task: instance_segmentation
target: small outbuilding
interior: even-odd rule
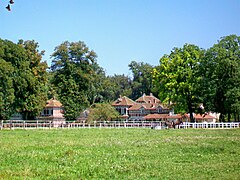
[[[45,107],[42,111],[39,117],[39,119],[42,119],[52,121],[54,127],[57,127],[62,124],[65,124],[64,111],[64,109],[60,101],[59,101],[54,98],[53,98],[49,100],[48,100]]]

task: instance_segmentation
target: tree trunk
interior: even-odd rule
[[[26,111],[22,113],[23,115],[23,120],[35,120],[36,118],[32,115],[33,114],[27,111]]]
[[[220,113],[219,121],[221,122],[225,122],[225,118],[223,113]]]
[[[195,122],[193,115],[193,111],[192,104],[190,102],[188,106],[190,117],[190,122],[193,123]]]
[[[228,113],[228,122],[232,121],[231,120],[231,115],[232,114]]]
[[[234,116],[234,120],[236,123],[237,119],[237,113],[235,111]]]
[[[190,93],[188,93],[187,98],[187,103],[190,116],[190,122],[193,123],[195,122],[193,115],[193,109],[191,97]]]
[[[193,116],[193,112],[190,112],[190,122],[194,123],[195,121]]]

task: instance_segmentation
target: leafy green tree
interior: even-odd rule
[[[121,75],[116,75],[116,74],[113,76],[109,76],[108,79],[111,83],[113,85],[110,85],[111,91],[112,89],[113,94],[112,98],[109,100],[115,100],[121,96],[119,95],[126,96],[130,96],[132,92],[131,86],[132,82],[130,78],[130,77],[127,76],[123,74]]]
[[[44,51],[39,51],[39,47],[38,43],[33,40],[23,41],[24,40],[19,40],[18,45],[24,48],[26,56],[27,59],[25,61],[27,62],[28,66],[24,72],[21,72],[21,69],[18,70],[20,74],[23,73],[20,77],[25,79],[26,83],[22,87],[21,89],[16,90],[16,97],[20,98],[21,100],[17,102],[21,113],[23,114],[24,119],[33,119],[40,114],[46,103],[47,99],[47,83],[48,81],[47,76],[47,72],[46,70],[48,67],[46,62],[42,62],[42,56],[44,55]]]
[[[230,115],[233,113],[239,116],[240,108],[240,37],[235,35],[228,35],[230,36],[223,37],[218,43],[213,45],[214,46],[207,50],[205,57],[202,62],[204,83],[203,86],[205,91],[204,91],[206,106],[206,108],[221,113],[220,117],[220,121],[225,121],[225,116],[228,115],[228,119],[230,122]]]
[[[40,112],[44,106],[46,101],[46,77],[45,77],[47,65],[46,62],[41,62],[42,57],[43,53],[38,51],[38,44],[34,41],[26,41],[20,40],[18,44],[12,42],[7,40],[0,40],[1,47],[1,53],[0,58],[10,63],[14,67],[14,71],[11,76],[13,77],[13,82],[14,92],[15,98],[13,106],[14,111],[22,114],[25,119],[34,119]]]
[[[13,105],[15,96],[14,96],[13,77],[12,75],[14,71],[14,69],[11,64],[12,63],[7,62],[4,60],[0,58],[0,120],[5,120],[9,118],[12,115],[13,111]],[[1,54],[1,49],[0,52]]]
[[[87,122],[90,123],[94,121],[108,121],[117,119],[119,117],[119,113],[115,110],[116,109],[109,104],[107,103],[96,103],[98,104],[94,104],[90,110],[90,112],[88,116]]]
[[[97,56],[95,52],[89,50],[85,43],[81,41],[77,42],[70,42],[66,41],[61,44],[55,48],[55,52],[52,55],[53,59],[51,69],[54,74],[53,83],[60,100],[63,105],[65,109],[65,113],[64,115],[67,120],[75,120],[79,116],[81,111],[82,111],[89,105],[90,93],[94,86],[93,82],[94,82],[95,73],[94,68],[96,64],[96,60]]]
[[[198,109],[198,105],[203,101],[199,95],[200,90],[201,92],[201,83],[202,79],[199,71],[200,61],[204,55],[204,51],[197,46],[188,44],[184,44],[183,48],[174,48],[170,55],[164,55],[160,60],[160,65],[154,69],[153,75],[154,84],[156,89],[158,90],[160,99],[167,103],[171,102],[174,106],[175,111],[180,112],[189,112],[190,116],[191,122],[194,122],[193,113]]]
[[[106,77],[105,72],[102,67],[101,67],[95,62],[93,65],[93,72],[90,85],[90,88],[88,92],[88,100],[90,103],[91,104],[102,102],[106,99],[103,97],[103,93],[107,87],[104,86],[104,84]]]
[[[143,95],[145,92],[145,94],[149,94],[153,92],[152,77],[153,66],[150,65],[142,62],[138,63],[136,61],[132,61],[129,65],[130,70],[131,70],[133,75],[132,86],[132,93],[131,97],[132,99],[136,99]]]

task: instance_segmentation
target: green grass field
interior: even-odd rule
[[[4,130],[0,131],[0,179],[240,179],[240,129],[224,130],[184,129],[178,130],[125,129],[53,129],[49,130]]]

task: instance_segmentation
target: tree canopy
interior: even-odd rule
[[[176,111],[181,112],[189,112],[191,121],[194,121],[192,113],[196,111],[198,104],[203,101],[199,95],[201,81],[202,79],[199,73],[200,60],[204,57],[204,51],[197,46],[189,44],[185,44],[182,48],[174,48],[170,55],[164,55],[160,60],[160,65],[154,69],[154,75],[153,79],[154,79],[155,86],[158,90],[160,98],[167,103],[173,103]]]
[[[13,100],[12,92],[14,92],[14,101],[11,105],[12,112],[18,112],[22,114],[24,119],[32,119],[38,115],[43,108],[45,104],[46,100],[46,70],[47,66],[46,62],[41,62],[42,57],[43,53],[38,51],[38,44],[34,41],[26,41],[20,40],[18,44],[12,42],[7,40],[0,40],[0,56],[1,62],[6,69],[2,71],[3,75],[2,77],[5,78],[9,88],[9,90],[4,91],[12,91],[5,93],[10,95],[9,100]],[[5,86],[4,82],[1,86]],[[13,89],[10,87],[13,86]]]
[[[15,96],[14,96],[13,77],[12,75],[14,71],[14,69],[10,62],[6,62],[6,61],[0,58],[0,120],[7,119],[12,115],[14,109],[13,106]]]
[[[90,104],[89,101],[90,94],[93,89],[94,83],[93,85],[95,75],[96,73],[94,68],[96,63],[97,56],[95,52],[90,50],[89,49],[84,42],[80,41],[76,42],[70,42],[66,41],[56,47],[54,52],[52,55],[53,59],[51,69],[54,74],[53,80],[54,86],[55,84],[56,91],[59,96],[59,98],[63,105],[65,109],[65,113],[64,115],[66,119],[71,120],[75,120],[79,116],[81,111],[82,111]]]
[[[119,116],[118,110],[117,112],[114,107],[107,103],[97,103],[92,106],[89,111],[88,120],[87,118],[88,123],[90,123],[94,121],[105,121],[116,120]]]
[[[109,103],[117,99],[120,95],[129,97],[135,100],[144,93],[148,94],[153,93],[164,103],[174,108],[175,112],[180,113],[190,113],[190,119],[194,122],[193,113],[203,113],[206,111],[213,111],[221,114],[220,121],[225,121],[227,116],[228,122],[231,119],[239,120],[240,113],[240,37],[236,35],[230,35],[220,39],[219,41],[207,50],[202,49],[195,45],[191,44],[186,44],[180,48],[177,47],[172,50],[169,55],[165,55],[159,60],[159,65],[155,67],[147,63],[133,61],[128,65],[133,77],[121,75],[106,76],[104,69],[97,62],[97,55],[94,51],[89,49],[83,41],[73,42],[65,41],[55,48],[52,57],[51,71],[47,72],[47,63],[41,60],[45,51],[39,51],[39,44],[33,40],[21,40],[17,43],[0,39],[0,119],[8,119],[12,114],[17,112],[22,114],[24,119],[33,119],[37,117],[45,105],[47,99],[55,96],[60,100],[66,110],[64,115],[67,120],[73,120],[77,119],[82,111],[93,104],[100,103],[93,112],[99,113],[101,108],[111,110],[103,103]],[[205,109],[199,108],[202,103]],[[98,119],[99,117],[91,115],[91,117]],[[107,115],[102,116],[109,119]]]
[[[136,99],[144,94],[149,94],[153,92],[152,77],[153,66],[147,63],[139,62],[138,64],[136,61],[132,61],[129,65],[129,69],[131,70],[133,75],[132,86],[132,93],[130,97],[133,99]]]
[[[205,57],[202,62],[202,69],[204,80],[204,95],[203,93],[207,110],[211,110],[216,112],[221,113],[220,120],[225,122],[225,116],[228,115],[228,120],[230,120],[230,116],[233,112],[235,114],[240,112],[240,37],[235,35],[231,35],[222,38],[218,43],[213,45],[213,47],[209,48],[206,53]]]

